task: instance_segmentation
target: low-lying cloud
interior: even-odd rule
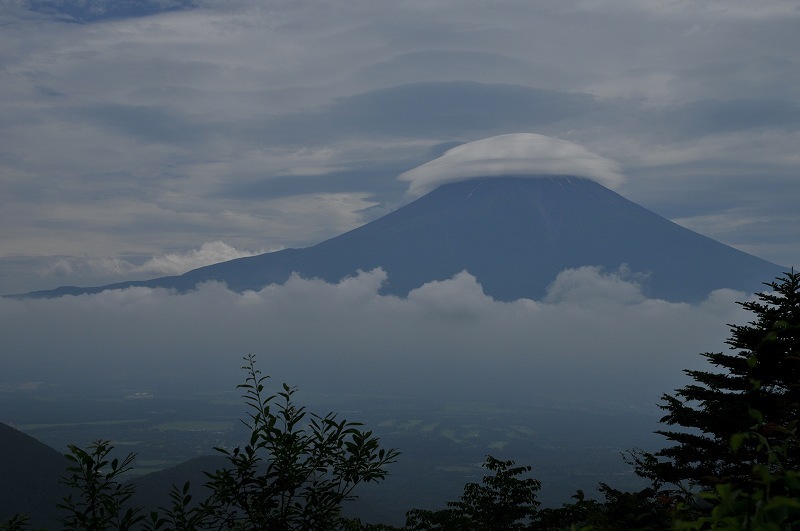
[[[485,295],[474,277],[465,271],[446,281],[432,282],[412,291],[406,299],[378,294],[386,275],[380,268],[334,284],[294,277],[285,284],[268,286],[257,292],[233,293],[220,283],[210,283],[189,294],[177,295],[168,291],[136,288],[48,300],[0,300],[0,314],[5,330],[0,339],[3,370],[0,389],[19,389],[27,382],[42,382],[37,389],[60,388],[77,394],[96,385],[124,395],[139,392],[176,394],[232,389],[240,379],[241,355],[255,353],[264,372],[307,391],[335,396],[393,396],[445,402],[453,400],[483,402],[564,402],[588,404],[594,407],[653,409],[661,394],[685,382],[681,369],[705,365],[697,353],[722,349],[728,330],[726,323],[747,321],[736,301],[746,295],[728,290],[713,291],[704,302],[692,305],[645,298],[624,272],[606,272],[590,267],[562,272],[543,301],[498,302]]]
[[[612,189],[620,184],[623,179],[616,162],[591,152],[576,143],[529,132],[495,136],[453,147],[440,157],[402,174],[398,178],[409,183],[409,194],[416,196],[422,195],[442,184],[479,177],[566,175],[590,178]]]

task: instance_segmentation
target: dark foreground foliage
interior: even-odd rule
[[[211,497],[193,505],[189,483],[170,492],[171,506],[146,515],[142,509],[126,507],[126,503],[133,493],[133,486],[120,484],[120,475],[131,469],[134,455],[130,454],[122,461],[108,457],[113,447],[106,441],[93,442],[86,450],[71,445],[67,457],[72,463],[64,480],[74,491],[59,506],[65,513],[62,522],[65,529],[104,530],[108,529],[177,530],[213,529],[260,530],[271,529],[314,530],[343,528],[347,523],[340,515],[342,503],[353,499],[352,491],[359,483],[380,481],[388,475],[387,465],[396,461],[399,451],[383,448],[371,431],[362,430],[359,423],[339,419],[336,414],[317,415],[294,403],[295,389],[284,384],[278,394],[265,394],[266,377],[256,368],[254,356],[246,356],[246,380],[237,387],[244,390],[243,397],[248,408],[248,419],[244,422],[250,433],[247,444],[230,449],[214,448],[228,460],[228,467],[207,474]],[[0,525],[0,529],[26,529],[26,517],[18,516]]]
[[[602,500],[587,499],[581,490],[563,507],[540,509],[537,494],[542,484],[530,476],[531,468],[488,456],[484,465],[488,472],[481,483],[468,483],[459,499],[436,511],[414,509],[407,513],[406,530],[511,530],[518,529],[647,530],[800,530],[800,442],[797,431],[800,414],[800,274],[792,271],[768,284],[770,290],[741,305],[756,316],[748,325],[732,326],[728,343],[734,352],[701,354],[715,367],[709,371],[686,371],[694,382],[663,397],[664,423],[672,428],[659,431],[672,445],[655,453],[632,450],[629,458],[637,473],[651,481],[651,486],[637,492],[623,492],[601,483]],[[112,447],[107,441],[97,441],[84,450],[70,445],[68,476],[64,479],[74,492],[59,506],[64,510],[63,525],[69,529],[165,529],[388,530],[397,528],[342,519],[340,509],[358,483],[383,480],[399,452],[382,448],[372,433],[331,413],[321,417],[293,404],[294,388],[284,385],[278,394],[264,396],[264,380],[252,356],[246,357],[244,398],[249,410],[247,425],[251,434],[247,444],[233,449],[218,448],[230,465],[207,476],[213,495],[199,504],[192,504],[189,483],[170,492],[172,506],[146,516],[141,509],[124,507],[133,489],[116,481],[132,464],[132,454],[121,461],[107,459]],[[17,530],[28,529],[24,515],[0,524],[0,529]]]

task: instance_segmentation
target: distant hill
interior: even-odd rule
[[[69,493],[69,488],[61,482],[61,478],[67,475],[67,468],[71,464],[61,453],[34,438],[0,422],[0,524],[17,514],[30,516],[29,524],[34,528],[57,529],[62,528],[58,518],[64,514],[57,506]],[[173,484],[181,488],[186,481],[191,482],[194,499],[199,502],[207,497],[209,493],[203,486],[207,479],[203,472],[212,472],[225,466],[228,462],[221,456],[212,455],[195,458],[170,468],[141,476],[129,481],[137,488],[129,505],[145,507],[147,511],[156,510],[161,506],[168,507],[170,503],[169,493]]]
[[[167,469],[147,474],[134,479],[129,482],[135,486],[136,490],[130,501],[130,505],[145,508],[146,512],[157,511],[161,507],[169,508],[171,503],[169,494],[174,485],[181,490],[185,482],[189,481],[193,504],[204,500],[210,495],[211,491],[203,486],[208,480],[204,472],[212,473],[219,469],[226,468],[230,466],[223,455],[207,455],[194,458]]]
[[[382,292],[402,296],[427,282],[447,279],[465,269],[475,276],[487,294],[499,300],[539,299],[561,270],[588,265],[614,270],[625,264],[635,273],[643,273],[643,290],[647,296],[674,301],[700,301],[713,289],[728,288],[752,292],[783,271],[779,266],[740,251],[675,224],[591,180],[576,177],[554,176],[533,178],[503,177],[483,178],[447,184],[381,218],[349,232],[307,248],[283,250],[194,269],[182,275],[96,287],[65,287],[21,295],[27,297],[54,297],[90,293],[135,286],[160,287],[185,292],[206,281],[224,281],[233,291],[257,290],[269,284],[285,282],[293,272],[334,282],[363,270],[382,267],[389,275]]]
[[[68,461],[61,453],[31,437],[5,424],[0,423],[0,522],[6,521],[17,513],[31,516],[30,524],[36,528],[57,529],[61,527],[58,520],[59,512],[56,506],[68,492],[66,486],[60,483],[60,479],[65,473]]]

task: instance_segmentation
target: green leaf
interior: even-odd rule
[[[747,433],[736,433],[731,436],[730,443],[731,447],[734,451],[738,451],[742,445],[749,436]]]

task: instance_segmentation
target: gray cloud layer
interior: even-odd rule
[[[232,389],[239,378],[240,357],[247,352],[257,354],[266,373],[315,393],[412,397],[441,401],[495,402],[543,400],[599,408],[652,410],[661,392],[669,391],[685,380],[680,369],[703,366],[698,352],[722,349],[728,322],[744,322],[747,316],[734,301],[745,295],[723,289],[697,305],[671,303],[645,298],[624,272],[605,272],[589,267],[562,272],[542,301],[497,302],[485,296],[473,277],[466,273],[413,290],[406,300],[377,294],[386,276],[380,269],[334,284],[295,278],[283,286],[270,286],[261,291],[235,294],[218,284],[208,284],[196,292],[178,296],[164,291],[138,288],[50,300],[0,300],[0,315],[7,330],[0,336],[3,370],[0,387],[7,390],[23,389],[38,381],[40,388],[76,393],[107,385],[119,393],[147,392],[155,394]]]

